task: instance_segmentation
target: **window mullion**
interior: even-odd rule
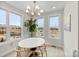
[[[7,40],[10,39],[10,31],[9,20],[9,12],[7,10],[6,21],[6,34]]]

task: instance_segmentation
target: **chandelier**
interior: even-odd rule
[[[43,9],[40,9],[39,5],[36,4],[36,1],[33,1],[33,5],[32,6],[33,8],[30,7],[30,6],[26,6],[26,11],[27,15],[32,16],[38,16],[42,14],[44,12]]]

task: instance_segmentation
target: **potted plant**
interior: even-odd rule
[[[26,23],[25,21],[25,25],[29,31],[31,35],[32,38],[33,36],[34,38],[35,34],[37,28],[36,19],[30,18],[29,21],[28,19]]]
[[[34,37],[35,37],[36,33],[35,33],[37,28],[36,19],[31,18],[25,22],[24,26],[27,27],[27,28],[31,35],[29,36]],[[36,50],[36,48],[32,48],[29,50],[34,51]],[[33,54],[33,53],[32,52],[32,54]]]

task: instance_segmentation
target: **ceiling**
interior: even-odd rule
[[[49,12],[57,10],[61,10],[64,9],[65,3],[65,1],[38,1],[35,3],[41,7],[39,8],[44,10],[44,12]],[[33,1],[6,1],[6,3],[10,4],[15,7],[21,10],[26,11],[26,6],[29,5],[30,5],[33,10]],[[55,9],[51,8],[53,7],[57,7]]]

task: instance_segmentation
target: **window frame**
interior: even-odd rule
[[[8,23],[10,20],[10,13],[13,14],[20,16],[20,21],[21,33],[21,39],[23,34],[22,31],[23,33],[22,29],[23,31],[22,24],[22,15],[20,15],[14,12],[10,11],[10,12],[8,13],[9,17]],[[9,22],[9,29],[11,29],[12,28]],[[10,36],[10,30],[9,32],[9,38]],[[12,26],[13,26],[13,25],[12,24]],[[15,26],[15,25],[14,24],[14,26]],[[19,27],[19,26],[18,25],[18,27]]]
[[[0,7],[0,9],[6,12],[6,23],[1,25],[0,26],[1,27],[6,27],[6,31],[5,29],[6,33],[4,34],[7,41],[8,38],[7,35],[8,37],[7,32],[8,32],[7,29],[7,16],[8,10],[5,9]]]
[[[61,16],[59,15],[51,15],[53,16],[49,16],[48,27],[48,37],[52,39],[54,39],[54,38],[50,36],[50,31],[49,33],[50,27],[50,18],[53,17],[59,17],[59,27],[58,27],[60,31],[60,36],[57,40],[61,39],[61,26],[60,22]]]
[[[59,20],[59,16],[51,16],[49,19],[49,21],[51,17],[58,17]],[[49,29],[50,27],[50,21],[49,22]],[[60,24],[59,25],[60,27]],[[59,28],[59,27],[58,26],[58,28]]]
[[[23,38],[23,15],[19,13],[12,10],[11,11],[4,8],[0,7],[0,9],[6,11],[6,25],[1,25],[0,28],[2,26],[6,26],[6,40],[9,39],[10,39],[10,30],[9,32],[10,27],[9,22],[9,13],[13,13],[14,14],[19,15],[21,20],[20,19],[21,24],[20,22],[21,27],[20,25],[21,29],[21,38]]]
[[[45,21],[44,17],[39,17],[41,18],[37,18],[37,21],[39,19],[43,19],[44,20],[44,24],[43,27],[44,25],[43,30],[43,36],[40,36],[36,34],[36,36],[43,37],[45,37]],[[37,29],[38,31],[38,28]]]
[[[20,16],[20,28],[21,26],[22,28],[21,23],[22,16],[14,12],[9,12],[9,15],[11,14],[10,13],[13,14]],[[10,18],[9,19],[10,21]],[[10,24],[9,25],[10,27]],[[10,17],[10,16],[9,16],[9,17]]]
[[[7,13],[8,11],[2,8],[0,8],[0,10],[2,10],[6,12],[6,24],[2,24],[2,25],[6,25],[7,23]]]

